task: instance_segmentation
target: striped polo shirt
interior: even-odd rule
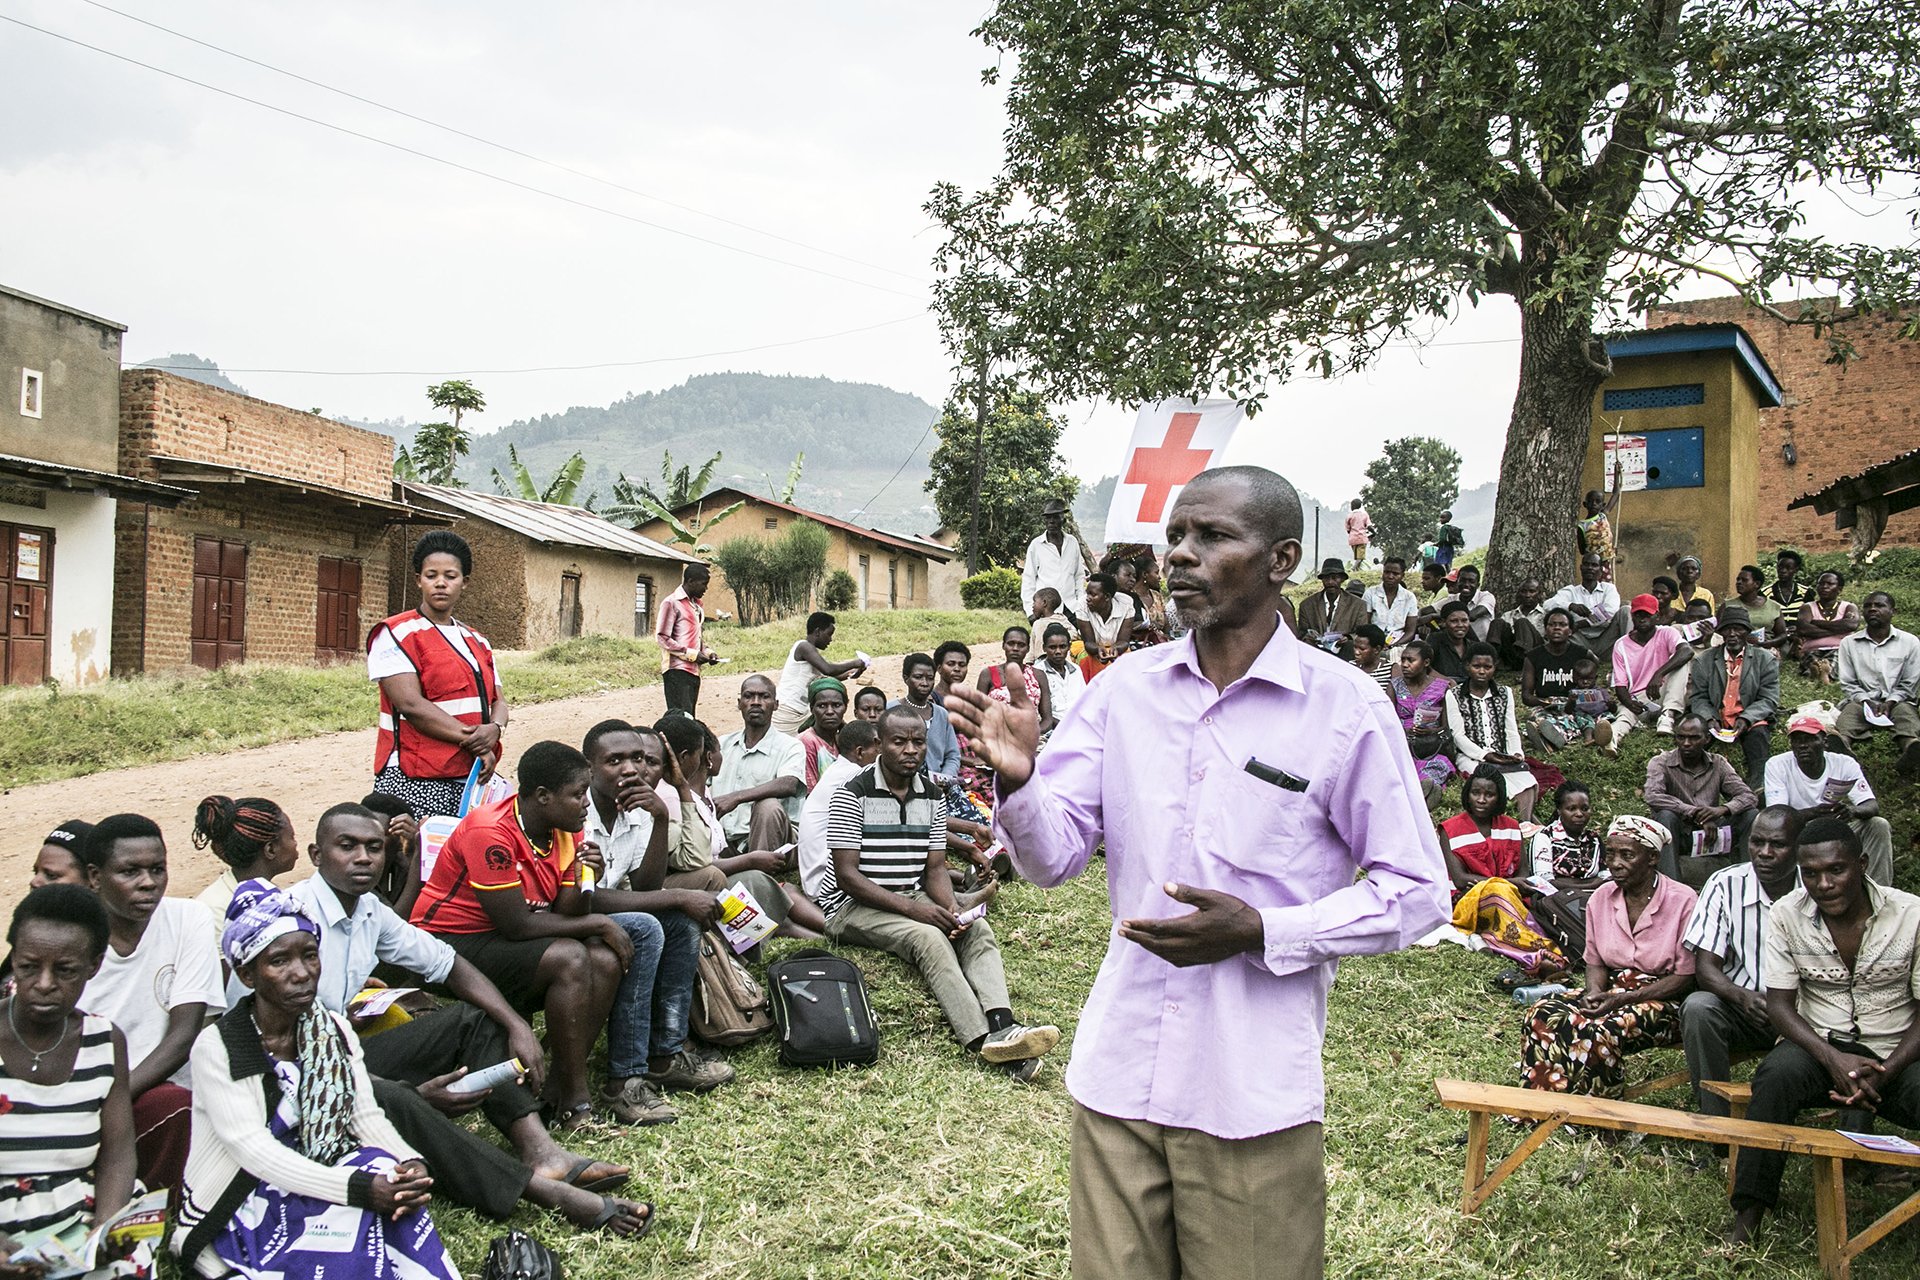
[[[1705,881],[1682,941],[1697,953],[1709,953],[1720,959],[1727,978],[1737,986],[1763,993],[1761,966],[1766,918],[1772,906],[1751,863],[1739,863],[1716,872]]]
[[[859,872],[882,889],[902,894],[920,888],[931,853],[945,854],[946,818],[942,796],[920,772],[912,775],[904,802],[893,794],[883,777],[879,760],[852,778],[833,796],[828,810],[827,850],[859,848]],[[830,856],[816,901],[830,920],[854,900],[837,885],[836,870]]]

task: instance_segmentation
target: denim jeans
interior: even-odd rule
[[[657,915],[641,912],[614,913],[610,917],[625,929],[634,946],[634,958],[622,980],[608,1023],[609,1078],[616,1081],[645,1074],[649,1058],[676,1053],[686,1041],[694,985],[696,980],[700,931],[691,919],[679,911],[664,911]]]

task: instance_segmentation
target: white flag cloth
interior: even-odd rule
[[[1201,471],[1221,464],[1229,440],[1245,414],[1239,405],[1229,401],[1166,401],[1141,408],[1112,498],[1105,530],[1106,543],[1133,542],[1162,543],[1165,520],[1180,489]]]

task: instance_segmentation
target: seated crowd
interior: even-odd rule
[[[1893,597],[1873,590],[1857,606],[1840,598],[1844,576],[1828,570],[1802,586],[1800,556],[1783,550],[1773,586],[1755,565],[1741,568],[1730,599],[1717,605],[1690,556],[1621,608],[1605,562],[1588,549],[1578,582],[1551,596],[1530,580],[1512,611],[1485,602],[1490,631],[1477,641],[1477,575],[1422,603],[1400,584],[1404,567],[1390,560],[1366,597],[1372,620],[1350,629],[1352,661],[1385,685],[1431,805],[1457,796],[1458,811],[1435,824],[1455,896],[1454,927],[1511,966],[1493,982],[1525,999],[1518,1070],[1526,1088],[1622,1097],[1628,1055],[1650,1047],[1681,1046],[1700,1111],[1725,1116],[1729,1104],[1700,1082],[1729,1080],[1735,1055],[1761,1056],[1747,1118],[1791,1123],[1806,1111],[1839,1103],[1841,1129],[1870,1131],[1875,1117],[1920,1128],[1920,897],[1893,888],[1893,833],[1856,751],[1881,731],[1892,737],[1900,777],[1920,776],[1920,639],[1893,626]],[[1559,782],[1550,824],[1530,822],[1533,801],[1582,745],[1613,759],[1630,733],[1646,728],[1672,741],[1648,761],[1641,793],[1647,812],[1597,816],[1587,783]],[[1746,1150],[1737,1161],[1729,1239],[1745,1240],[1778,1199],[1784,1156]],[[1838,703],[1784,704],[1780,668],[1796,661],[1803,676],[1837,685]],[[1330,597],[1310,596],[1301,619],[1341,618]],[[1331,593],[1345,578],[1330,561],[1321,583]],[[1517,673],[1510,686],[1495,677],[1501,664]]]
[[[1019,1082],[1033,1081],[1059,1030],[1016,1017],[996,936],[982,915],[1012,866],[991,839],[992,783],[949,720],[940,695],[969,678],[972,653],[957,641],[904,660],[902,697],[843,682],[869,665],[826,663],[834,619],[815,614],[790,656],[812,672],[803,680],[744,679],[737,694],[738,729],[722,735],[683,711],[649,725],[602,720],[576,746],[541,740],[520,751],[513,774],[454,823],[380,792],[326,809],[304,847],[293,818],[270,798],[208,796],[193,814],[194,844],[218,857],[224,871],[194,898],[169,896],[169,854],[160,825],[131,812],[63,824],[46,838],[9,929],[11,987],[0,1042],[0,1165],[12,1190],[0,1197],[0,1243],[12,1254],[55,1235],[70,1245],[147,1191],[170,1193],[169,1247],[197,1274],[300,1278],[315,1274],[455,1277],[429,1213],[435,1196],[502,1218],[524,1201],[558,1213],[576,1227],[638,1239],[653,1227],[654,1206],[619,1194],[633,1171],[577,1148],[594,1126],[657,1126],[677,1119],[673,1096],[725,1087],[736,1070],[691,1034],[702,950],[729,891],[746,894],[786,935],[890,952],[920,975],[966,1054]],[[1004,699],[1011,679],[1050,729],[1056,691],[1068,706],[1090,674],[1068,660],[1071,635],[1055,623],[1035,664],[1026,627],[1006,630],[1007,663],[980,674],[978,688]],[[106,1263],[100,1274],[151,1275],[146,1247]],[[511,1062],[492,1087],[463,1090],[461,1077]],[[500,1142],[455,1121],[477,1110]],[[796,724],[786,703],[795,684],[805,707]],[[276,887],[305,860],[307,877]]]

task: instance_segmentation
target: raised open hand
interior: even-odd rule
[[[1039,743],[1039,712],[1028,697],[1024,673],[1016,664],[1008,664],[1004,671],[1006,692],[1010,701],[1001,702],[967,684],[952,685],[944,703],[957,732],[967,738],[975,758],[995,772],[1001,793],[1012,793],[1031,777]]]

